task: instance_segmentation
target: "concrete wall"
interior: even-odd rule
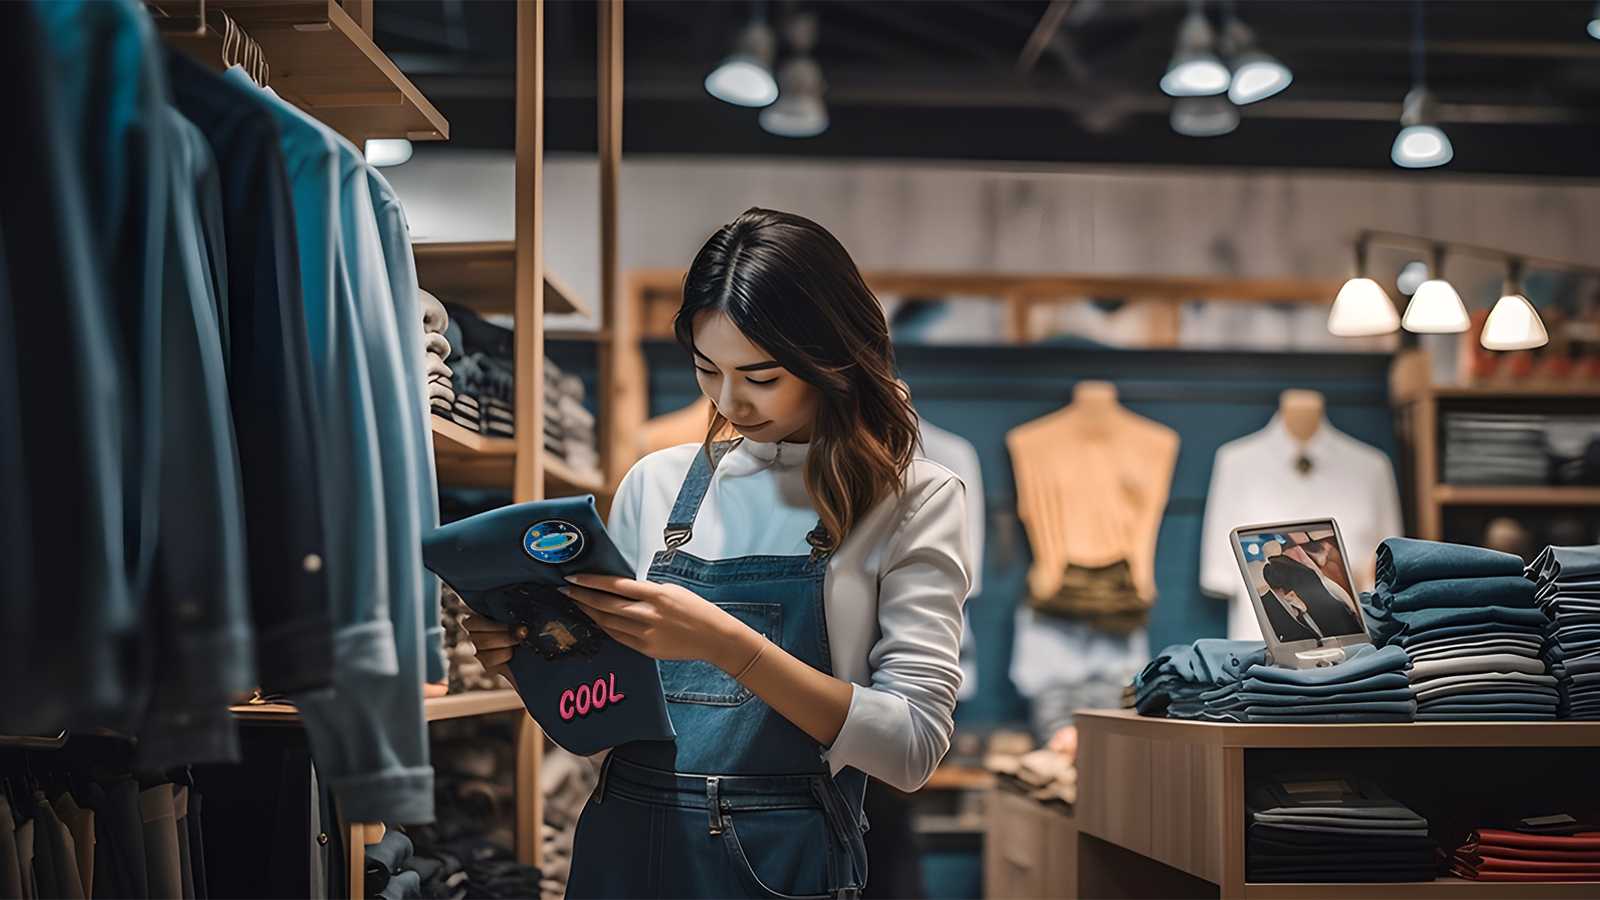
[[[1106,169],[1051,171],[885,162],[821,163],[692,158],[627,160],[622,173],[621,267],[686,266],[707,234],[751,205],[770,206],[813,217],[835,233],[864,268],[1039,272],[1346,276],[1350,263],[1349,240],[1360,228],[1384,228],[1581,261],[1600,257],[1600,186],[1564,181],[1500,181],[1411,172],[1388,176]],[[412,162],[385,171],[403,199],[419,240],[509,239],[513,220],[513,163],[510,154],[419,148]],[[547,161],[545,218],[547,262],[584,297],[594,299],[598,282],[598,174],[593,158],[553,158]],[[1496,291],[1499,275],[1492,266],[1460,260],[1447,271],[1463,293]],[[1405,257],[1379,256],[1375,264],[1392,271]]]

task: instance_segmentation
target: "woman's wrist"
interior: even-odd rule
[[[719,658],[708,660],[731,676],[739,677],[744,674],[750,664],[764,648],[767,642],[766,638],[741,621],[729,616],[730,623],[725,636],[718,642]]]

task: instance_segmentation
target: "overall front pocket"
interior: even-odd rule
[[[713,664],[703,660],[661,660],[659,666],[663,689],[669,702],[722,706],[738,706],[751,699],[752,693],[732,677]],[[716,605],[776,644],[781,644],[782,626],[782,605],[777,603],[717,603]]]

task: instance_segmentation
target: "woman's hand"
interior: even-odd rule
[[[761,648],[761,636],[725,611],[684,587],[610,576],[576,575],[567,577],[569,585],[560,592],[581,605],[598,626],[622,644],[651,657],[666,660],[705,660],[732,674],[740,671]]]
[[[479,661],[490,674],[500,674],[515,684],[508,667],[515,649],[527,636],[527,626],[510,626],[494,622],[474,614],[466,616],[464,623],[475,649],[475,654]]]

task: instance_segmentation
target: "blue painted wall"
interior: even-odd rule
[[[1337,428],[1394,456],[1397,444],[1387,393],[1388,356],[1371,354],[1282,354],[1086,349],[1056,345],[970,347],[905,345],[897,349],[901,370],[920,412],[929,420],[973,442],[983,470],[989,524],[982,594],[968,606],[978,650],[979,691],[957,711],[960,724],[979,727],[1026,719],[1026,707],[1009,682],[1013,613],[1024,592],[1030,553],[1015,512],[1013,479],[1003,436],[1008,429],[1066,405],[1077,380],[1098,379],[1114,382],[1127,409],[1175,428],[1182,441],[1157,551],[1158,600],[1149,626],[1151,647],[1225,634],[1226,604],[1201,594],[1198,588],[1200,530],[1214,453],[1221,444],[1262,428],[1274,413],[1282,388],[1314,388],[1327,396],[1329,417]],[[683,407],[698,395],[689,362],[674,342],[647,343],[652,416]],[[553,342],[548,351],[557,364],[584,377],[594,396],[594,346]]]

